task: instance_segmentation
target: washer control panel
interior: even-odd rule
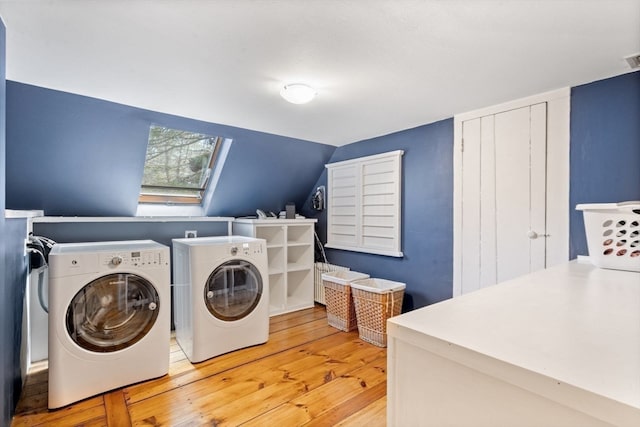
[[[100,254],[100,264],[111,268],[122,267],[152,268],[167,265],[169,261],[163,251],[121,251],[109,253],[107,252]]]

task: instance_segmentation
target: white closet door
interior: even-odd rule
[[[465,293],[540,269],[545,268],[546,166],[546,103],[542,103],[462,122],[462,180],[461,293]]]

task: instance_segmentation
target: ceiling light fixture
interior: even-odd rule
[[[294,104],[304,104],[309,102],[313,100],[317,94],[315,89],[305,84],[298,83],[292,84],[284,85],[280,91],[280,95],[287,101]]]
[[[630,67],[634,69],[640,68],[640,54],[636,54],[625,57],[625,59]]]

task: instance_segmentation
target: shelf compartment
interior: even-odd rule
[[[275,274],[269,274],[269,290],[270,300],[269,305],[270,309],[270,313],[275,313],[282,312],[285,308],[285,279],[284,281],[285,275],[282,273]]]
[[[313,263],[313,248],[310,244],[308,245],[291,246],[287,248],[287,270],[292,271],[294,270],[307,269],[311,268]]]
[[[287,242],[289,245],[296,244],[311,244],[313,241],[313,228],[308,225],[289,225],[287,231]]]
[[[294,271],[289,271],[287,275],[287,306],[291,308],[294,307],[309,307],[313,306],[313,275],[310,269]]]
[[[267,253],[269,273],[282,273],[284,270],[284,248],[280,246],[274,247],[267,247]]]
[[[267,240],[267,247],[278,246],[282,246],[284,243],[284,230],[283,226],[277,225],[272,226],[262,226],[256,227],[255,234],[257,238],[261,238]]]

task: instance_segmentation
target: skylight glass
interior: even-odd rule
[[[140,196],[140,202],[147,203],[195,203],[200,204],[211,172],[217,150],[221,142],[221,138],[183,130],[178,130],[156,125],[152,125],[150,129],[142,184]]]

